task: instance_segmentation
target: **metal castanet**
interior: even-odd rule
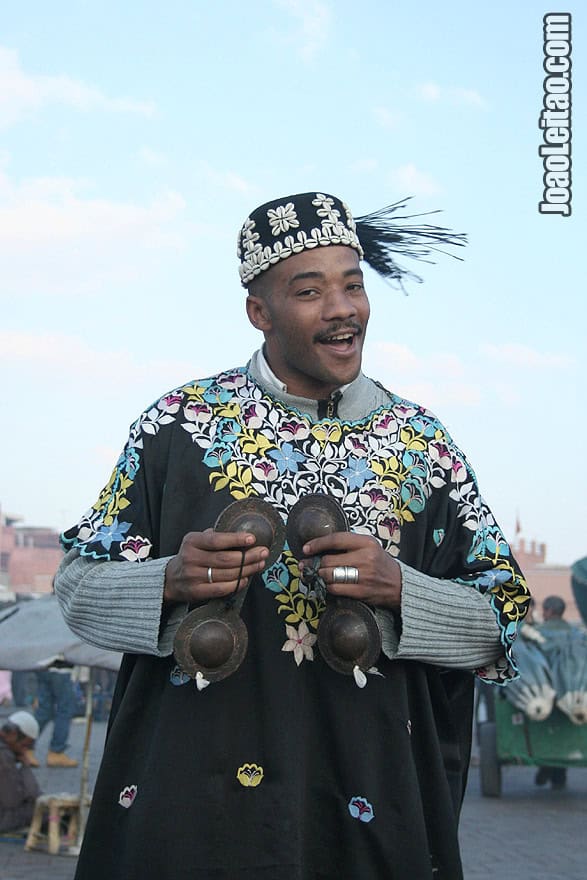
[[[213,600],[205,605],[192,611],[184,618],[177,631],[174,643],[174,656],[182,671],[194,679],[199,671],[207,681],[212,682],[226,678],[239,668],[246,654],[248,643],[248,631],[236,607],[228,607],[226,600]]]
[[[329,599],[326,609],[320,619],[317,635],[318,648],[328,665],[339,673],[353,675],[355,666],[365,672],[375,665],[381,652],[382,640],[381,631],[374,612],[365,602],[351,598],[337,597],[333,600]]]
[[[233,502],[224,509],[217,519],[213,530],[219,532],[248,532],[254,534],[256,538],[256,545],[267,547],[270,552],[265,562],[265,567],[269,568],[279,557],[283,551],[285,540],[285,526],[283,520],[272,505],[260,498],[254,497]]]
[[[349,530],[349,525],[343,509],[333,496],[317,493],[304,496],[297,501],[290,511],[287,522],[286,533],[288,544],[295,558],[299,559],[303,558],[303,547],[309,540],[339,532],[345,532]]]
[[[248,632],[239,612],[245,596],[235,593],[225,599],[215,599],[192,611],[184,618],[177,631],[174,642],[174,656],[183,672],[194,679],[200,674],[208,682],[218,681],[227,677],[239,668],[247,652]],[[285,526],[277,511],[268,503],[259,498],[250,498],[231,503],[219,516],[213,528],[218,532],[247,532],[255,535],[257,545],[267,547],[270,551],[265,566],[272,565],[281,555],[285,541]]]
[[[324,583],[318,575],[319,559],[315,558],[309,569],[309,578],[303,581],[314,589],[318,596],[326,599],[326,608],[320,616],[317,644],[324,659],[335,671],[353,676],[355,666],[365,672],[374,665],[381,652],[382,642],[381,631],[375,614],[367,604],[359,600],[346,597],[334,597],[326,592]],[[303,546],[312,539],[350,529],[343,509],[334,497],[323,494],[311,494],[300,499],[291,510],[287,521],[286,534],[289,546],[297,559],[303,558]],[[356,583],[361,575],[356,569],[351,567],[339,567],[346,575],[339,582]]]

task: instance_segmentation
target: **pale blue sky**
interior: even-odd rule
[[[585,237],[585,13],[577,1],[563,8],[573,14],[573,217],[539,216],[542,179],[538,118],[542,105],[542,16],[553,9],[531,0],[514,4],[418,3],[293,0],[114,2],[24,0],[4,10],[0,46],[0,376],[2,414],[0,505],[32,525],[68,526],[92,503],[108,477],[133,418],[159,394],[188,379],[245,362],[260,340],[246,320],[235,255],[236,231],[251,208],[272,197],[313,188],[338,194],[360,215],[412,194],[415,212],[443,208],[436,221],[470,235],[464,263],[441,257],[436,265],[415,266],[426,282],[410,285],[408,298],[367,274],[372,316],[364,369],[389,387],[430,407],[445,422],[474,465],[484,494],[511,539],[518,513],[525,538],[547,542],[549,562],[569,563],[587,553],[585,452],[586,315],[582,259]]]

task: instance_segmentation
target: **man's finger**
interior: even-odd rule
[[[184,543],[192,547],[210,551],[252,547],[256,542],[256,538],[252,533],[242,532],[218,532],[210,528],[202,532],[188,532],[184,538]]]
[[[308,542],[303,547],[303,551],[305,555],[309,557],[330,552],[339,552],[352,550],[356,550],[362,546],[366,546],[374,540],[371,536],[363,535],[351,532],[336,532],[329,535],[315,538]]]

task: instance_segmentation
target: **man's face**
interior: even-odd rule
[[[305,251],[284,260],[265,272],[261,282],[265,295],[249,296],[247,302],[248,319],[265,334],[265,352],[272,370],[286,385],[289,393],[312,399],[324,399],[339,387],[352,381],[360,371],[364,338],[370,310],[357,252],[350,247],[329,245]]]
[[[4,732],[2,732],[2,737],[8,746],[17,758],[21,758],[23,754],[34,747],[34,743],[35,741],[16,728],[12,730]]]

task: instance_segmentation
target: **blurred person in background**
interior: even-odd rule
[[[73,768],[78,765],[78,761],[65,754],[68,743],[71,721],[75,713],[76,704],[72,676],[73,665],[58,657],[45,669],[36,672],[38,704],[34,713],[41,733],[49,722],[53,721],[53,729],[47,756],[47,767]],[[36,758],[31,757],[31,766],[39,766]]]
[[[0,832],[17,830],[29,825],[33,814],[36,799],[40,793],[39,785],[30,766],[30,755],[39,734],[39,726],[35,718],[27,711],[19,711],[10,715],[0,729]]]

